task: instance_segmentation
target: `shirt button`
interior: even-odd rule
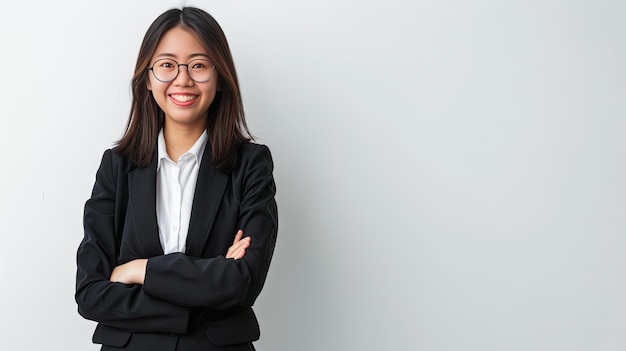
[[[177,231],[178,227],[177,226],[173,226],[172,229],[174,232]]]

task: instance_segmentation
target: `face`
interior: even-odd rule
[[[200,83],[194,81],[190,77],[186,66],[180,66],[178,76],[171,82],[162,82],[156,79],[153,72],[148,72],[149,80],[146,85],[152,93],[158,105],[165,113],[165,126],[188,129],[204,129],[206,125],[206,118],[208,110],[216,95],[218,78],[216,71],[209,81]],[[158,61],[164,59],[172,59],[180,64],[187,64],[196,59],[208,60],[207,51],[191,32],[180,27],[174,27],[163,35],[150,62],[151,67]],[[189,70],[193,69],[190,65]]]

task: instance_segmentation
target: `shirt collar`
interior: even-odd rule
[[[185,154],[190,154],[194,157],[197,164],[200,165],[204,152],[208,139],[208,135],[206,129],[198,139],[195,143]],[[162,159],[166,159],[171,161],[167,153],[163,130],[162,128],[158,134],[157,145],[157,172],[160,168]]]

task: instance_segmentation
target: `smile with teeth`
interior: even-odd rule
[[[188,102],[197,98],[197,95],[178,95],[171,94],[173,95],[169,95],[175,100],[181,102]]]

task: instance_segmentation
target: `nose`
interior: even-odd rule
[[[190,76],[188,70],[188,64],[179,64],[178,67],[178,74],[173,82],[174,84],[179,85],[189,85],[193,84],[193,81]],[[182,67],[180,66],[184,66],[184,70]]]

